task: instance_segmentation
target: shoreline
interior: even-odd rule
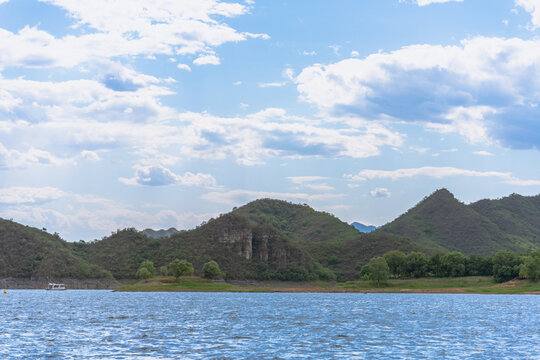
[[[505,292],[473,291],[467,291],[464,289],[398,289],[339,289],[254,289],[216,290],[205,290],[201,289],[197,290],[185,289],[168,290],[150,289],[138,289],[134,290],[116,289],[113,292],[136,292],[140,293],[149,292],[186,292],[190,293],[199,292],[237,293],[314,293],[359,294],[472,294],[495,295],[540,295],[540,291],[524,292]]]
[[[424,294],[521,294],[540,295],[540,282],[532,282],[525,280],[515,280],[501,284],[495,283],[487,277],[477,277],[444,279],[422,278],[418,279],[392,280],[385,286],[380,288],[374,287],[372,283],[364,281],[357,281],[340,283],[319,281],[313,282],[249,281],[234,281],[226,282],[222,280],[212,281],[196,277],[186,277],[172,282],[170,278],[161,277],[146,281],[142,281],[118,287],[115,291],[122,292],[213,292],[264,293],[382,293],[405,294],[409,293]]]

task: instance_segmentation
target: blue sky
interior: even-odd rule
[[[345,221],[379,225],[389,222],[438,188],[446,187],[466,204],[483,198],[498,198],[513,193],[532,195],[540,193],[540,109],[540,0],[445,0],[311,1],[125,0],[84,2],[75,0],[0,0],[0,217],[43,228],[71,241],[96,239],[123,227],[188,229],[254,199],[268,197],[309,204],[316,209],[332,213]]]

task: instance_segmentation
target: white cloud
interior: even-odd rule
[[[487,151],[482,150],[480,151],[475,151],[472,153],[478,155],[483,156],[493,156],[494,154]]]
[[[354,175],[345,173],[344,177],[352,181],[363,181],[377,179],[385,179],[396,180],[405,178],[426,177],[440,179],[447,177],[456,176],[481,177],[490,177],[502,179],[503,183],[520,186],[540,186],[540,180],[522,180],[515,177],[508,172],[484,171],[486,172],[463,169],[452,167],[440,167],[424,166],[426,167],[391,170],[363,170]]]
[[[26,27],[15,33],[0,28],[0,66],[51,67],[73,67],[99,59],[109,59],[124,56],[143,56],[152,60],[157,54],[172,55],[191,55],[212,53],[214,48],[228,42],[238,42],[253,38],[267,39],[269,35],[261,34],[241,33],[226,24],[223,19],[243,15],[249,13],[249,6],[238,3],[224,3],[218,0],[192,1],[184,0],[180,1],[158,0],[150,2],[142,0],[119,0],[115,1],[97,0],[90,4],[74,0],[39,0],[64,9],[76,22],[73,27],[88,26],[90,30],[79,36],[69,35],[59,38],[35,27]],[[208,58],[206,63],[212,59]]]
[[[120,178],[119,180],[123,183],[129,185],[143,185],[154,186],[173,185],[190,186],[205,187],[209,188],[216,187],[216,181],[214,177],[208,174],[187,172],[182,175],[177,175],[170,170],[160,165],[146,166],[139,165],[135,167],[136,170],[134,178]]]
[[[463,0],[414,0],[415,3],[419,6],[425,6],[433,4],[441,3],[454,2],[463,2]],[[399,0],[401,1],[403,0]]]
[[[173,226],[179,229],[186,229],[191,228],[210,218],[219,215],[215,213],[202,213],[198,214],[190,212],[182,213],[167,209],[158,209],[150,212],[148,208],[154,209],[155,207],[138,206],[135,208],[125,205],[120,202],[98,197],[65,192],[56,188],[48,187],[39,188],[23,187],[0,188],[0,203],[5,205],[0,211],[0,217],[11,218],[15,221],[40,228],[46,227],[49,232],[58,231],[61,236],[73,241],[81,239],[80,233],[92,234],[91,236],[100,237],[118,229],[136,226],[140,229],[149,228],[168,228]]]
[[[127,150],[142,157],[153,157],[166,155],[191,159],[223,159],[229,157],[244,165],[263,164],[266,158],[279,157],[301,158],[306,157],[345,157],[360,158],[378,155],[382,146],[402,146],[404,136],[379,124],[340,118],[326,122],[318,118],[310,119],[289,115],[282,109],[270,108],[241,117],[219,117],[204,113],[180,113],[162,104],[159,97],[171,94],[169,89],[161,85],[162,80],[142,76],[127,69],[116,69],[118,75],[113,84],[94,80],[76,80],[53,83],[20,79],[0,79],[0,87],[7,98],[20,99],[9,106],[9,111],[0,112],[5,120],[1,121],[0,132],[7,139],[18,138],[17,149],[0,148],[0,157],[4,167],[25,166],[39,163],[64,164],[80,156],[82,151],[91,149],[95,152]],[[33,144],[33,150],[22,147],[29,143]],[[105,63],[114,69],[117,64]],[[0,143],[6,141],[0,136]]]
[[[378,187],[370,191],[371,196],[374,197],[382,197],[389,198],[391,195],[390,191],[386,188],[382,188]]]
[[[11,187],[7,188],[0,188],[0,204],[22,204],[37,203],[60,199],[68,194],[58,188],[50,187],[43,187],[39,188],[33,187]]]
[[[408,148],[412,151],[416,152],[420,154],[423,154],[430,150],[428,149],[430,148],[426,148],[418,146],[411,146]]]
[[[242,81],[237,81],[233,83],[234,86],[238,86],[242,85]]]
[[[326,177],[316,176],[298,176],[294,177],[287,177],[293,183],[312,190],[326,192],[334,190],[334,187],[330,186],[325,183],[313,183],[318,182],[326,179]]]
[[[339,116],[350,114],[369,119],[378,119],[382,118],[430,124],[431,128],[446,132],[458,132],[470,141],[487,143],[492,140],[496,140],[507,146],[519,148],[540,146],[540,136],[535,136],[540,130],[537,124],[538,112],[536,105],[540,100],[540,69],[537,65],[540,61],[540,39],[531,40],[476,37],[461,42],[455,46],[425,45],[412,45],[390,52],[375,53],[363,58],[352,58],[327,65],[317,64],[304,68],[296,78],[297,89],[302,100],[316,105],[323,114]]]
[[[497,113],[497,109],[487,106],[474,106],[469,108],[461,107],[457,107],[453,108],[446,114],[442,116],[450,122],[448,123],[427,123],[425,127],[443,133],[457,132],[471,143],[480,143],[489,144],[491,140],[489,135],[488,124],[486,121],[486,116],[492,115]]]
[[[56,165],[56,166],[75,163],[73,158],[63,158],[57,157],[47,151],[38,149],[32,147],[25,151],[21,151],[13,149],[8,149],[0,142],[0,169],[23,168],[33,165]]]
[[[185,64],[179,64],[178,63],[177,68],[181,70],[191,71],[191,67],[189,65]]]
[[[212,202],[234,205],[243,204],[258,199],[267,198],[288,200],[289,201],[303,201],[312,202],[328,200],[345,196],[344,194],[317,194],[295,193],[267,192],[263,191],[241,190],[233,190],[226,192],[211,192],[203,195],[202,199]]]
[[[283,70],[282,75],[285,78],[292,81],[293,79],[294,81],[294,70],[291,68],[287,68]]]
[[[220,60],[217,56],[213,55],[202,55],[193,61],[193,64],[198,65],[218,65],[220,64]]]
[[[540,25],[540,0],[515,0],[515,5],[521,7],[531,15],[531,22],[529,26],[530,30],[536,30]]]
[[[353,57],[359,57],[359,55],[360,55],[358,51],[351,51],[351,52],[350,56]]]
[[[89,161],[96,162],[100,161],[101,159],[98,153],[94,151],[91,151],[85,150],[80,153],[81,157]]]
[[[302,53],[302,55],[307,56],[313,56],[317,55],[317,52],[315,51],[305,51],[305,49]]]
[[[286,83],[288,82],[270,82],[268,83],[259,83],[259,87],[261,88],[276,87],[282,87],[288,84]]]

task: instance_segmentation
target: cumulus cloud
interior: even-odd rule
[[[524,180],[514,177],[510,172],[484,171],[479,171],[463,169],[452,167],[440,167],[424,166],[426,167],[390,170],[363,170],[356,174],[345,174],[344,177],[352,181],[363,181],[377,179],[385,179],[396,180],[405,178],[426,177],[440,179],[447,177],[456,176],[481,177],[491,177],[501,179],[504,183],[519,186],[540,186],[540,180]]]
[[[179,64],[178,63],[177,68],[181,70],[191,71],[191,67],[189,65],[185,64]]]
[[[540,1],[536,0],[515,0],[515,5],[521,7],[531,15],[531,22],[529,26],[530,30],[536,30],[540,25]]]
[[[537,65],[540,61],[540,39],[532,40],[474,37],[454,46],[426,45],[412,45],[390,52],[373,54],[363,58],[351,58],[328,65],[316,64],[303,69],[296,78],[297,88],[302,100],[316,105],[325,114],[341,115],[352,114],[369,119],[393,119],[430,124],[431,128],[446,132],[458,132],[471,142],[487,142],[492,139],[512,148],[540,147],[540,127],[537,120],[539,113],[537,105],[540,100],[540,69]]]
[[[208,174],[187,172],[183,175],[177,175],[170,170],[160,165],[146,166],[141,166],[139,165],[135,167],[136,170],[134,178],[120,178],[119,180],[125,184],[130,185],[143,185],[152,186],[175,185],[189,186],[208,187],[216,187],[216,181],[214,177]]]
[[[0,65],[35,67],[71,67],[99,58],[108,59],[121,56],[151,56],[159,54],[170,55],[203,54],[224,43],[244,41],[249,38],[269,38],[264,34],[240,33],[221,20],[249,13],[249,6],[238,3],[225,3],[218,0],[196,1],[176,1],[160,0],[149,2],[141,0],[120,0],[116,1],[98,0],[88,4],[74,0],[39,0],[64,9],[76,22],[75,27],[87,26],[91,31],[79,36],[69,35],[59,38],[35,27],[26,27],[15,33],[0,28]]]
[[[57,188],[51,187],[42,187],[38,188],[34,187],[11,187],[7,188],[0,188],[0,204],[22,204],[39,203],[59,199],[67,195],[65,192]]]
[[[21,151],[7,148],[0,142],[0,169],[24,168],[33,165],[62,165],[74,163],[74,158],[62,158],[55,156],[48,151],[37,149],[32,147],[25,151]]]
[[[94,196],[65,192],[56,188],[50,187],[33,188],[29,187],[11,187],[0,189],[0,217],[11,218],[15,221],[40,228],[45,227],[51,231],[58,231],[63,238],[74,241],[81,239],[80,233],[89,234],[95,238],[107,235],[116,230],[135,226],[142,228],[168,228],[173,226],[179,229],[186,229],[191,228],[210,218],[219,215],[215,213],[202,213],[198,214],[190,212],[180,213],[173,210],[150,207],[146,208],[139,206],[135,208],[125,205],[120,202]],[[69,205],[65,206],[66,201]]]
[[[218,65],[220,64],[220,60],[217,56],[213,55],[201,55],[193,61],[193,64],[198,65]]]
[[[86,79],[55,82],[0,78],[0,88],[7,105],[0,108],[0,114],[3,118],[0,129],[0,144],[9,139],[18,138],[17,148],[0,147],[0,162],[5,167],[23,166],[38,163],[61,164],[80,156],[82,151],[98,152],[125,149],[141,156],[148,154],[164,154],[192,159],[217,159],[232,158],[242,165],[263,164],[266,159],[279,156],[292,158],[319,157],[331,158],[340,157],[362,158],[378,155],[382,146],[402,146],[403,135],[380,124],[362,121],[356,122],[343,119],[304,118],[287,114],[284,109],[270,108],[241,117],[220,117],[205,113],[179,112],[161,103],[160,97],[172,93],[163,83],[167,81],[145,76],[111,62],[104,62],[103,74],[118,74],[114,82],[107,82],[105,78],[90,80]],[[23,146],[29,143],[33,144],[33,150]],[[175,153],[170,153],[173,146]]]
[[[263,163],[265,158],[276,157],[290,157],[294,158],[317,157],[331,158],[340,157],[362,158],[379,154],[379,147],[386,146],[400,146],[403,141],[402,136],[379,125],[369,125],[359,128],[352,128],[348,125],[328,124],[287,115],[282,109],[269,109],[268,110],[249,115],[244,118],[228,118],[212,116],[208,114],[188,113],[181,114],[180,119],[190,123],[184,131],[182,152],[190,157],[221,159],[231,156],[237,159],[238,163],[245,165],[254,165]]]
[[[389,198],[391,195],[390,191],[386,188],[382,188],[378,187],[370,191],[371,196],[374,197],[379,197]]]
[[[296,193],[271,192],[247,190],[233,190],[226,192],[211,192],[203,195],[202,199],[213,202],[234,205],[243,204],[257,199],[266,198],[279,199],[291,201],[301,201],[312,202],[329,200],[345,196],[345,194],[318,194]]]

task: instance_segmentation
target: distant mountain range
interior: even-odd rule
[[[40,277],[107,278],[132,278],[141,262],[146,259],[153,261],[158,268],[169,263],[176,258],[186,259],[194,264],[196,274],[200,274],[204,263],[215,259],[221,266],[227,279],[266,279],[297,280],[336,277],[341,280],[353,279],[360,267],[372,257],[396,249],[406,252],[421,251],[429,255],[456,250],[468,254],[490,255],[501,249],[522,252],[540,248],[540,196],[527,197],[514,194],[499,200],[482,200],[469,205],[461,204],[446,188],[434,192],[398,218],[378,229],[357,223],[350,225],[325,212],[319,212],[306,205],[300,205],[278,200],[264,199],[254,201],[208,222],[192,230],[156,230],[146,229],[140,232],[132,228],[119,231],[108,237],[92,242],[69,243],[47,232],[5,220],[0,219],[0,276],[21,278]]]
[[[377,227],[372,225],[365,225],[361,223],[357,222],[353,222],[351,225],[359,231],[363,233],[369,233],[377,229]]]

